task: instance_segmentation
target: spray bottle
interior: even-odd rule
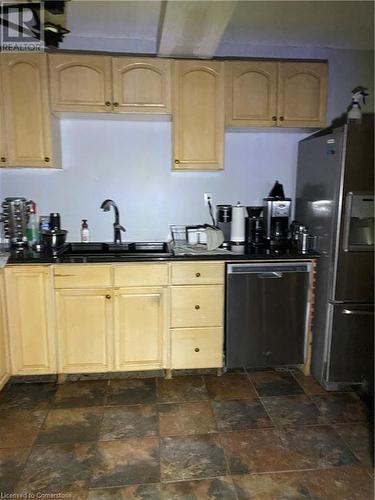
[[[362,112],[360,103],[361,99],[364,105],[366,103],[365,99],[368,95],[368,89],[364,87],[360,86],[352,89],[352,98],[351,103],[348,109],[348,116],[347,114],[348,121],[355,120],[362,120]]]

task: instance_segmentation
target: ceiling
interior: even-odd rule
[[[136,1],[120,0],[72,0],[67,3],[67,28],[71,31],[59,48],[65,49],[98,50],[157,54],[167,56],[213,57],[219,47],[230,47],[231,54],[235,53],[236,46],[257,45],[334,48],[362,50],[374,50],[374,3],[370,1],[313,0],[279,1],[270,0],[260,1],[250,0],[228,1],[181,0],[158,1],[140,0]]]

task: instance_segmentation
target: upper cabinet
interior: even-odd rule
[[[243,127],[265,127],[274,126],[277,120],[276,111],[277,81],[278,63],[265,61],[229,61],[225,63],[226,121],[226,126]]]
[[[328,68],[326,63],[300,62],[280,62],[279,67],[278,104],[278,115],[279,125],[283,127],[324,127],[326,123],[327,78]]]
[[[52,154],[51,121],[49,105],[47,59],[45,54],[13,53],[15,54],[1,54],[1,66],[3,90],[4,114],[6,145],[7,151],[6,162],[1,162],[10,167],[39,167],[52,166],[53,161]]]
[[[317,128],[325,126],[326,122],[327,76],[327,63],[303,62],[243,61],[227,61],[225,65],[226,77],[226,125],[234,127],[309,127]]]
[[[223,168],[224,130],[224,63],[220,62],[193,60],[174,61],[174,69],[173,138],[174,152],[173,169],[178,170],[218,170]]]
[[[112,59],[113,71],[113,101],[114,111],[125,112],[162,113],[171,113],[171,100],[170,96],[171,80],[171,64],[169,59],[143,58],[118,57]]]
[[[51,100],[53,111],[109,112],[112,108],[111,56],[92,55],[61,54],[50,54],[49,59]]]
[[[49,58],[52,108],[56,112],[118,112],[167,113],[171,112],[170,97],[170,60],[151,58],[112,57],[99,55],[51,54]]]

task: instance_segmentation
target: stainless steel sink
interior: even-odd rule
[[[167,242],[127,242],[118,244],[110,243],[93,242],[91,243],[70,243],[66,245],[59,254],[59,259],[63,262],[108,262],[125,260],[129,258],[133,258],[148,257],[153,258],[173,255]]]

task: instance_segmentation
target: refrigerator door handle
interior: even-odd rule
[[[374,315],[374,311],[366,310],[359,310],[347,309],[343,309],[341,312],[346,315],[364,315],[368,316],[370,315]]]

